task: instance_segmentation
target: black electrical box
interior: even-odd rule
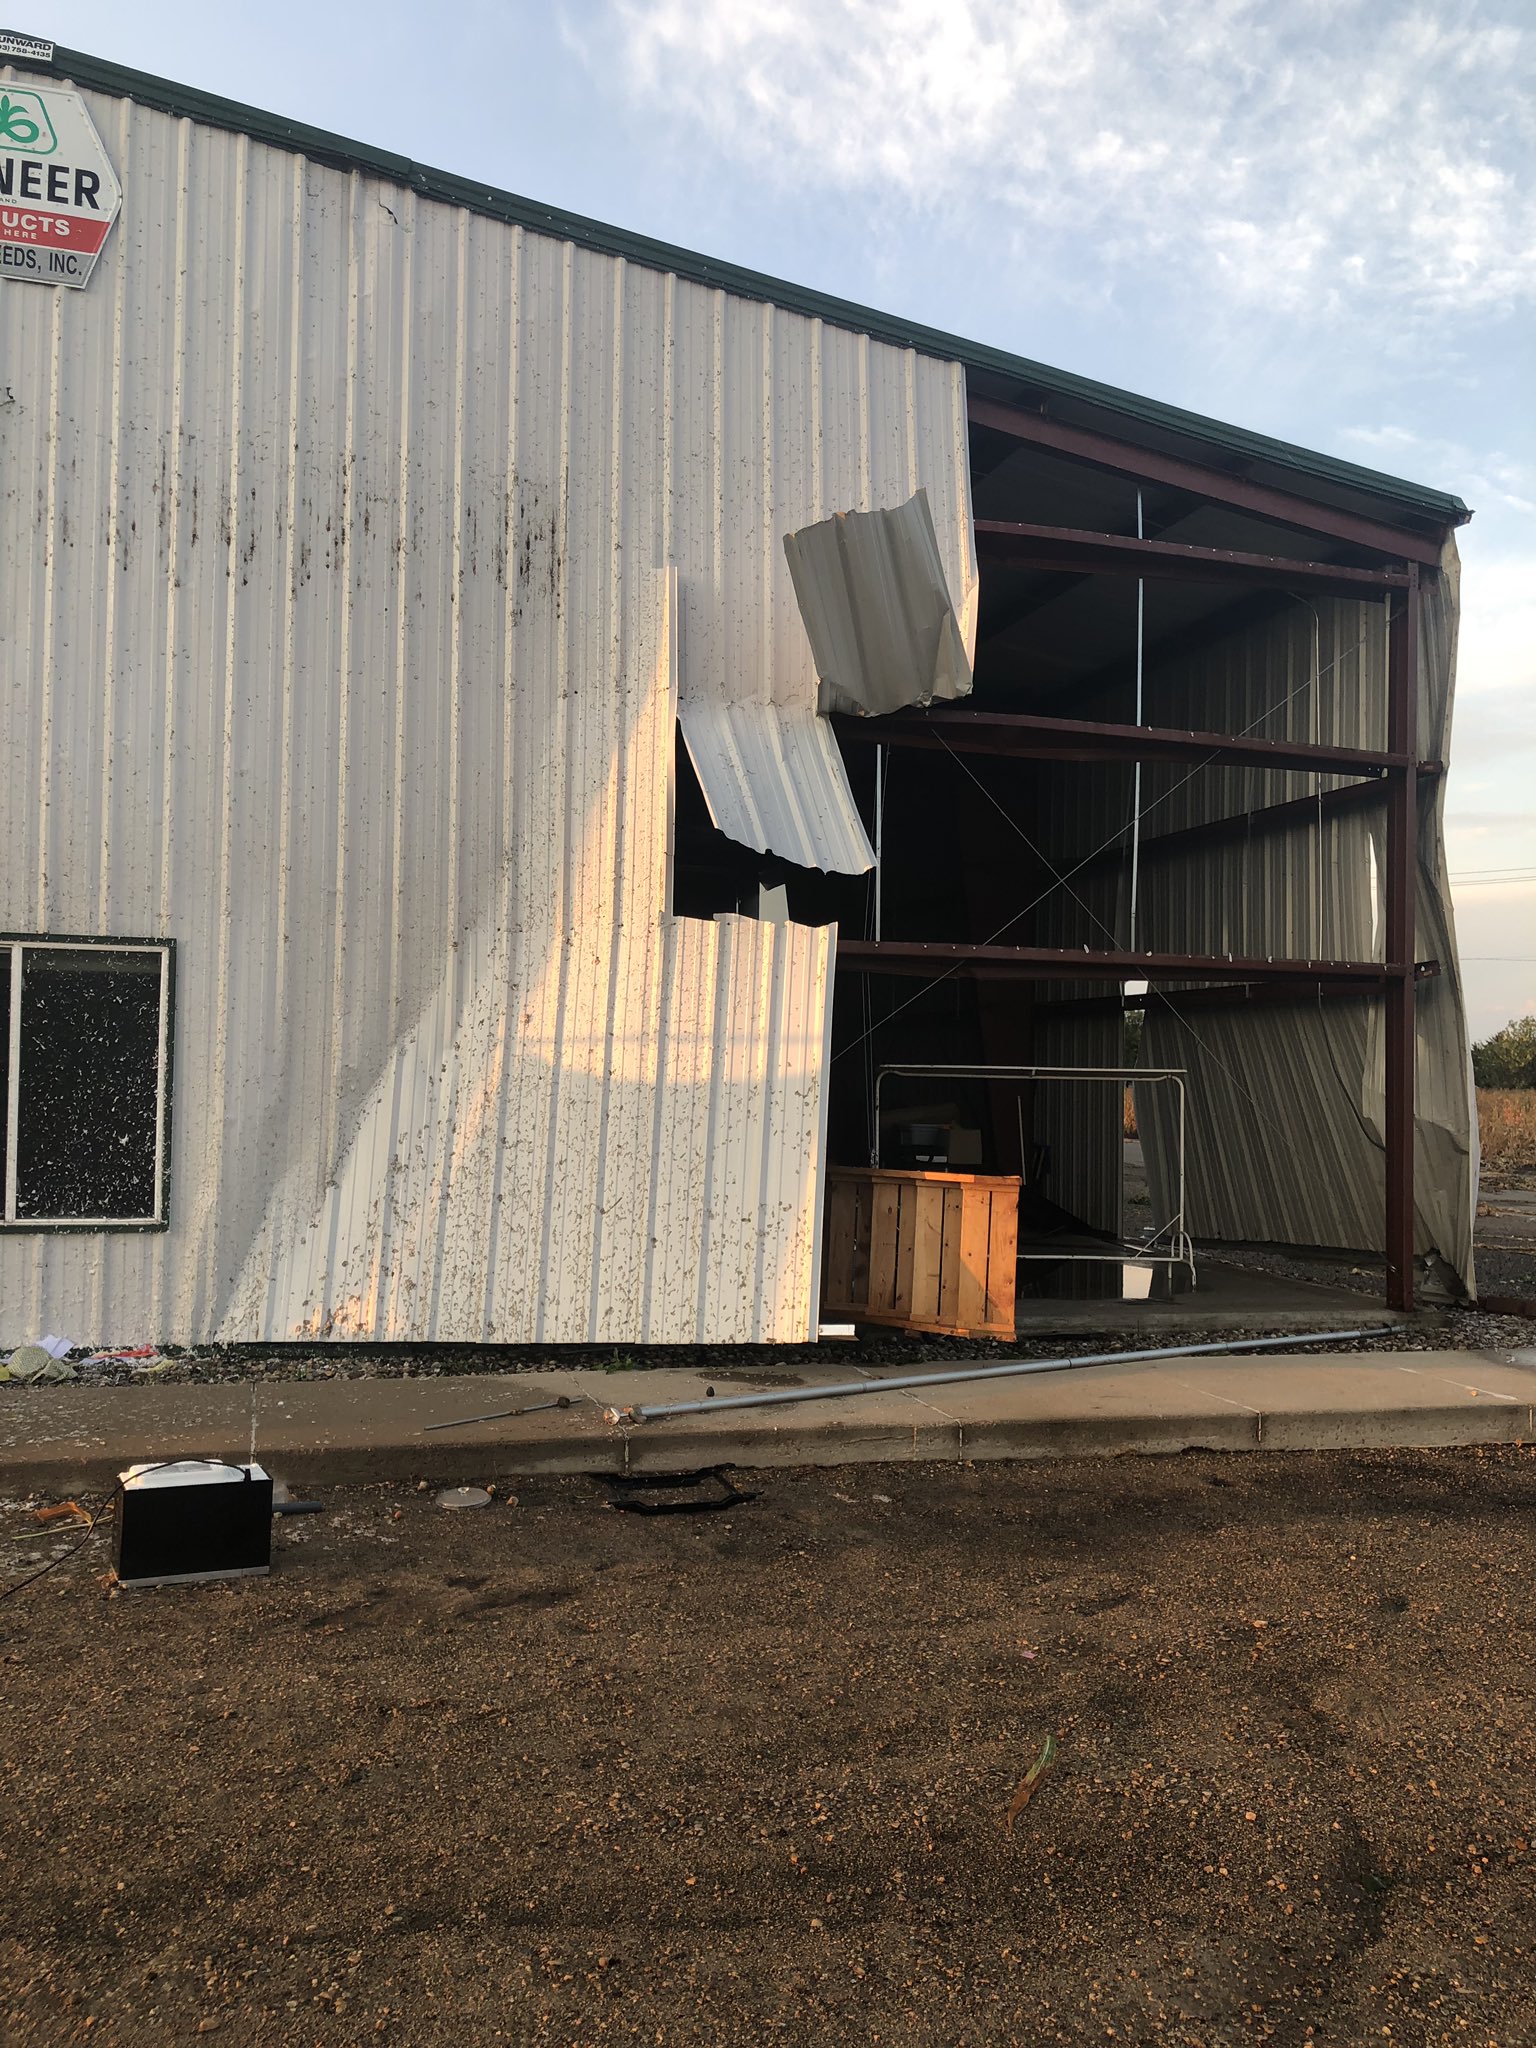
[[[123,1586],[138,1587],[267,1574],[270,1570],[273,1496],[272,1478],[256,1463],[242,1465],[207,1459],[185,1459],[134,1466],[119,1476],[115,1499],[117,1581]]]

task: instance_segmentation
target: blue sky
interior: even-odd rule
[[[601,0],[405,9],[388,1],[255,9],[67,0],[14,14],[10,26],[272,109],[561,205],[1461,494],[1477,515],[1462,535],[1464,614],[1447,824],[1474,1034],[1536,1007],[1536,14],[1521,0],[762,0]]]

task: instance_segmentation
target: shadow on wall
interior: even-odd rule
[[[531,948],[510,857],[498,896],[446,962],[440,982],[379,1073],[318,1204],[293,1184],[278,1187],[219,1324],[220,1341],[344,1338],[524,1342],[802,1340],[814,1326],[815,1239],[831,930],[734,918],[706,922],[665,917],[668,787],[676,713],[675,578],[663,577],[623,682],[624,731],[571,842],[563,927]]]

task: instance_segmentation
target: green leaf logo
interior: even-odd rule
[[[0,90],[0,144],[39,154],[50,154],[57,148],[57,138],[42,100],[34,94],[15,95]]]

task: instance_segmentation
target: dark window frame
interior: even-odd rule
[[[137,1234],[168,1231],[170,1224],[170,1192],[173,1124],[176,993],[176,940],[168,937],[127,937],[61,933],[0,932],[0,972],[8,977],[11,997],[11,1041],[1,1066],[9,1099],[4,1151],[0,1153],[0,1234]],[[162,960],[157,1109],[156,1214],[145,1218],[66,1218],[14,1217],[9,1213],[15,1203],[14,1160],[19,1141],[15,1122],[21,1076],[14,1056],[20,1031],[19,1008],[15,999],[20,983],[19,955],[31,950],[82,950],[154,952]]]

